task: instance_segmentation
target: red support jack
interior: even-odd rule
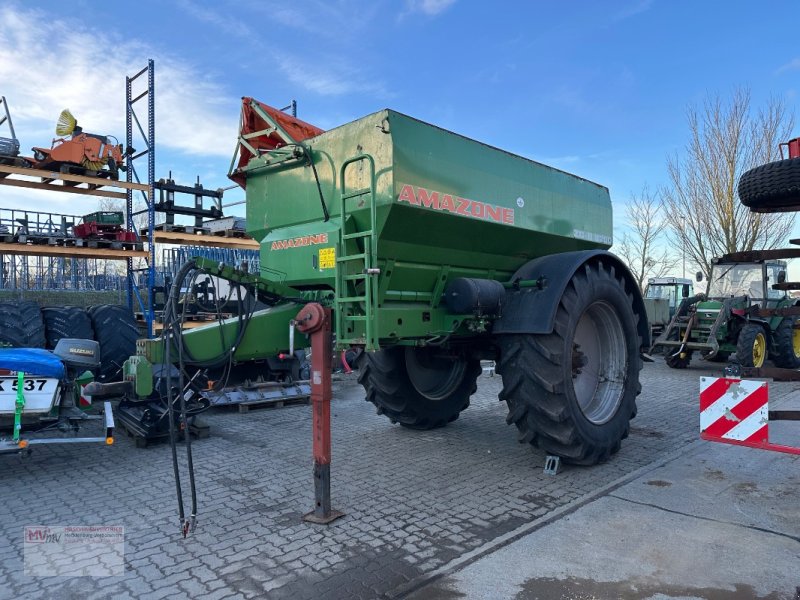
[[[298,330],[310,337],[312,354],[311,367],[311,394],[313,418],[313,442],[315,497],[315,509],[302,517],[306,521],[319,524],[327,524],[345,514],[331,509],[330,490],[331,437],[330,406],[332,395],[331,371],[332,363],[331,309],[322,307],[319,303],[308,303],[297,315],[295,323]]]

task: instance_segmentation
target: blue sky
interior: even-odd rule
[[[240,97],[248,95],[279,107],[296,98],[301,118],[326,129],[387,107],[608,185],[615,203],[617,224],[621,222],[626,200],[648,183],[652,189],[666,182],[665,157],[681,150],[688,137],[685,115],[687,106],[700,103],[708,93],[727,94],[737,86],[750,87],[754,107],[774,96],[783,97],[792,111],[797,103],[800,51],[795,41],[800,15],[800,2],[704,2],[643,0],[548,2],[472,2],[465,0],[334,0],[138,1],[135,10],[122,3],[77,0],[65,8],[63,2],[5,2],[0,10],[0,92],[8,99],[23,148],[49,143],[59,110],[69,106],[87,131],[124,136],[124,78],[152,58],[156,60],[158,177],[171,170],[184,182],[198,176],[211,187],[227,185],[226,172],[234,149]],[[96,201],[0,187],[0,206],[82,213],[95,209]]]

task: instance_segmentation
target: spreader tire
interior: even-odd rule
[[[800,158],[792,158],[768,163],[749,170],[741,176],[738,187],[738,192],[741,203],[756,212],[779,212],[800,206]]]
[[[515,424],[519,431],[519,442],[531,444],[572,464],[591,465],[605,460],[619,450],[621,442],[629,433],[629,422],[636,414],[636,397],[641,390],[639,375],[642,363],[639,353],[641,340],[637,332],[637,318],[632,307],[634,298],[625,291],[626,282],[613,266],[598,261],[583,265],[573,276],[564,292],[557,309],[553,333],[545,335],[516,334],[499,338],[500,354],[497,371],[503,377],[503,388],[499,398],[506,401],[509,411],[507,422]]]
[[[53,349],[61,338],[72,338],[93,340],[94,338],[90,319],[86,312],[83,308],[71,306],[72,307],[48,307],[42,308],[42,314],[44,321],[47,347]]]
[[[376,353],[363,352],[358,361],[359,373],[358,381],[366,390],[366,400],[375,405],[378,413],[386,416],[393,422],[408,428],[424,430],[441,427],[457,419],[460,413],[469,406],[469,398],[477,390],[476,381],[481,372],[479,360],[463,357],[449,360],[433,356],[434,350],[399,347],[386,348]]]
[[[98,305],[88,310],[94,332],[94,337],[100,345],[100,371],[97,377],[102,381],[110,381],[118,379],[123,363],[131,356],[136,354],[136,341],[140,336],[137,323],[130,309],[119,305]]]
[[[789,317],[783,319],[773,333],[773,350],[772,359],[776,367],[794,369],[800,368],[800,329],[794,329],[796,319]]]
[[[736,357],[739,364],[743,367],[754,367],[758,368],[762,367],[767,357],[767,339],[765,330],[761,325],[750,323],[741,328],[737,341],[737,346]]]
[[[23,318],[18,305],[9,303],[0,303],[0,346],[24,347],[28,346],[28,340],[24,325]]]

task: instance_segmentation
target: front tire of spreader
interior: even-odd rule
[[[636,396],[640,393],[639,371],[643,367],[639,352],[641,340],[637,332],[637,318],[633,310],[633,297],[625,291],[625,281],[613,266],[597,261],[585,265],[578,270],[567,286],[557,308],[553,333],[544,335],[516,334],[499,337],[500,357],[496,370],[503,377],[503,389],[499,398],[506,401],[509,411],[507,422],[518,427],[520,443],[529,443],[572,464],[592,465],[606,460],[620,449],[621,440],[628,436],[630,420],[636,415]]]
[[[448,359],[437,355],[437,349],[408,348],[399,346],[385,349],[375,353],[363,352],[359,359],[359,383],[366,389],[366,400],[375,405],[378,413],[407,428],[424,430],[442,427],[457,419],[460,413],[469,406],[469,398],[477,389],[477,377],[482,373],[479,360],[466,357],[452,357]]]

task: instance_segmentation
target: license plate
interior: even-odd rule
[[[23,381],[23,393],[25,401],[22,414],[31,413],[45,413],[51,411],[59,386],[59,380],[51,378],[25,377]],[[18,377],[0,377],[0,415],[11,415],[15,414],[18,384]]]

